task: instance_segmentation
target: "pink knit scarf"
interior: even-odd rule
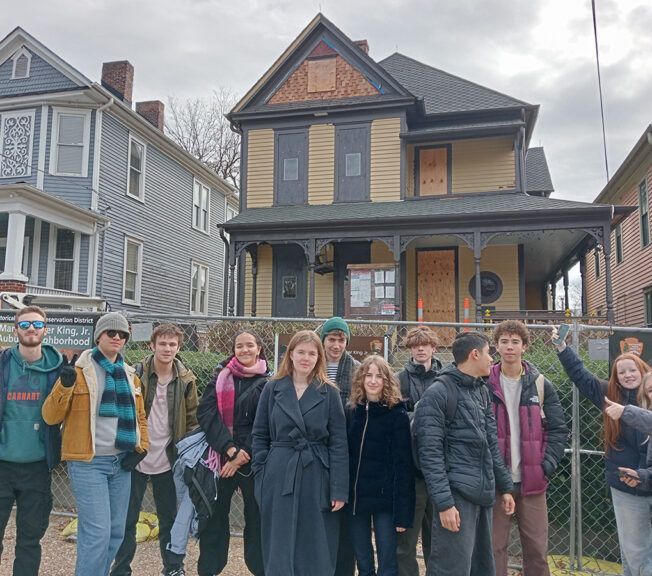
[[[249,378],[257,375],[261,375],[267,373],[267,364],[265,360],[258,358],[252,367],[245,366],[234,356],[221,371],[218,376],[216,383],[216,391],[217,409],[224,423],[232,435],[233,433],[235,394],[234,375],[239,378]],[[212,470],[214,465],[219,472],[227,460],[226,456],[222,454],[221,458],[217,458],[217,453],[211,448],[209,452],[207,463]]]

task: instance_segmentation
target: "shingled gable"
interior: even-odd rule
[[[69,82],[60,82],[62,88],[73,89],[90,87],[93,82],[50,50],[35,38],[20,27],[16,27],[4,39],[0,40],[0,67],[19,50],[24,47],[43,61]],[[52,91],[50,86],[47,91]]]
[[[228,116],[236,121],[239,115],[254,111],[262,112],[266,109],[280,109],[284,103],[299,107],[305,102],[306,107],[314,107],[315,102],[338,100],[346,101],[348,105],[358,97],[363,103],[375,98],[385,100],[392,96],[412,99],[413,95],[397,82],[389,73],[366,54],[362,48],[349,38],[320,12],[242,99],[238,103]],[[333,90],[307,92],[305,79],[310,62],[330,62],[337,67],[338,74],[345,73],[355,86],[354,89],[335,86]],[[304,94],[298,94],[299,87],[303,87]]]

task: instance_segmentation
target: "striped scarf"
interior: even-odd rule
[[[134,451],[136,444],[136,412],[134,398],[124,368],[122,356],[118,354],[116,362],[112,363],[95,347],[92,352],[92,359],[105,370],[105,388],[101,400],[98,415],[104,417],[117,417],[117,431],[115,443],[115,448],[126,451]]]

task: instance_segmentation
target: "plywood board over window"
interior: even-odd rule
[[[308,61],[308,92],[315,92],[334,91],[336,88],[336,57],[330,57]]]
[[[417,297],[423,301],[423,321],[440,322],[457,322],[456,299],[457,285],[456,262],[457,258],[456,249],[419,250],[417,254]],[[442,344],[452,342],[456,331],[452,329],[440,329],[439,334]]]
[[[418,192],[418,196],[444,195],[448,193],[449,183],[448,170],[449,150],[447,147],[438,147],[436,148],[419,148],[418,159],[418,179],[419,185]]]

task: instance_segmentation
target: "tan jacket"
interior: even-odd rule
[[[42,413],[45,423],[52,425],[62,423],[62,460],[90,461],[94,457],[95,449],[96,406],[98,390],[97,378],[91,357],[92,350],[85,350],[76,363],[77,378],[74,385],[68,388],[64,387],[59,379],[44,403],[42,409]],[[147,421],[140,381],[135,375],[133,367],[125,364],[124,369],[134,396],[138,425],[136,431],[136,451],[141,452],[148,449]]]

